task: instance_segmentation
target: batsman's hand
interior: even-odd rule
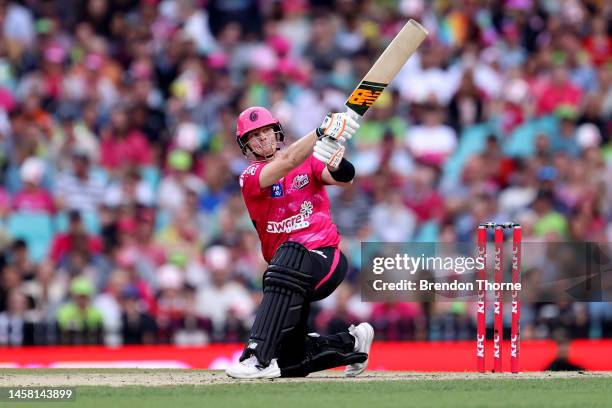
[[[356,132],[360,125],[350,113],[346,112],[340,113],[328,113],[325,117],[320,127],[315,130],[319,139],[329,137],[336,140],[343,141],[349,140]]]
[[[314,157],[320,161],[326,164],[333,169],[337,169],[343,157],[345,151],[345,147],[341,145],[338,141],[328,136],[326,136],[318,140],[314,145],[313,152]]]

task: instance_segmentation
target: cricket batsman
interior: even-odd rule
[[[331,218],[330,205],[324,186],[350,184],[355,176],[354,166],[344,157],[345,148],[341,143],[351,138],[360,126],[350,113],[331,113],[326,115],[321,126],[281,150],[284,137],[282,126],[266,108],[250,107],[238,116],[236,140],[244,155],[255,160],[242,173],[239,180],[244,200],[261,242],[263,255],[269,265],[263,276],[263,298],[259,308],[246,346],[238,362],[226,371],[229,376],[242,379],[253,378],[302,377],[313,372],[346,365],[345,374],[350,377],[360,374],[366,369],[374,332],[370,324],[351,325],[346,332],[326,336],[308,332],[307,324],[311,303],[325,298],[335,290],[347,274],[347,259],[338,248],[340,237]]]

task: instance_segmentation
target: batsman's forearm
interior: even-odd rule
[[[272,161],[264,167],[260,174],[260,187],[265,188],[277,182],[280,178],[284,177],[292,170],[304,162],[310,155],[317,140],[316,132],[312,131],[303,137],[290,145],[287,149],[280,151]]]
[[[311,155],[315,144],[318,139],[315,131],[312,131],[293,143],[285,150],[281,152],[282,158],[287,164],[290,170],[300,165]]]

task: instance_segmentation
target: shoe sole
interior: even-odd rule
[[[226,372],[227,375],[232,378],[237,379],[269,379],[278,378],[281,376],[280,371],[280,369],[278,373],[274,373],[262,375],[258,374],[245,376],[243,375],[236,375]]]
[[[226,371],[226,374],[230,377],[236,379],[269,379],[278,378],[282,375],[281,374],[279,369],[278,372],[274,372],[266,374],[256,373],[258,374],[248,375],[239,375],[230,373]]]
[[[269,367],[261,371],[247,375],[239,373],[234,373],[230,371],[230,369],[226,370],[226,375],[232,378],[239,379],[267,379],[280,378],[281,374],[280,368],[277,366],[273,368]]]
[[[363,352],[369,355],[374,336],[374,331],[372,326],[368,323],[364,323],[366,333],[365,340],[366,348],[363,350],[358,351]],[[345,375],[348,377],[353,377],[358,375],[364,372],[367,368],[369,362],[369,358],[363,363],[357,363],[348,367],[353,368],[357,368],[357,370],[348,372],[349,368],[345,369]]]

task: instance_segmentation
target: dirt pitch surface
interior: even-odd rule
[[[37,369],[33,370],[13,369],[0,370],[0,387],[44,387],[71,386],[109,386],[113,387],[132,386],[147,386],[151,387],[185,385],[205,385],[247,383],[266,383],[325,382],[341,382],[345,381],[356,382],[383,381],[459,380],[508,379],[518,380],[524,379],[599,378],[605,378],[612,379],[612,372],[529,372],[516,374],[506,373],[431,373],[376,371],[369,371],[356,378],[346,378],[341,371],[329,371],[313,374],[307,378],[293,379],[255,380],[236,380],[229,378],[221,371],[200,370],[138,369]]]

